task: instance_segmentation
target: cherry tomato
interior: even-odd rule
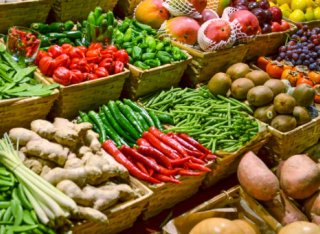
[[[273,62],[268,64],[267,64],[266,68],[266,72],[272,77],[278,79],[280,79],[284,70],[284,66],[282,64]]]

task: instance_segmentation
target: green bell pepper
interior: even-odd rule
[[[132,40],[132,36],[133,32],[132,33],[132,28],[128,28],[125,33],[124,36],[123,40],[124,42],[128,42]]]
[[[147,69],[149,69],[151,67],[149,66],[144,63],[140,61],[136,61],[133,65],[140,68],[144,70]]]
[[[143,61],[147,60],[154,59],[156,55],[155,53],[146,53],[142,54],[142,59]]]
[[[157,43],[154,37],[152,36],[147,36],[145,40],[145,42],[149,48],[154,49],[156,48]]]
[[[172,59],[170,54],[165,51],[158,51],[156,55],[156,56],[161,62],[161,64],[165,64],[170,63]]]
[[[64,27],[66,31],[71,31],[73,29],[74,25],[73,21],[69,20],[64,23]]]
[[[142,55],[142,49],[138,46],[134,46],[133,49],[132,56],[134,60],[140,60]]]
[[[158,42],[156,46],[156,50],[161,51],[164,47],[164,43],[160,42]]]
[[[151,67],[156,67],[161,66],[161,63],[159,59],[157,58],[155,59],[149,59],[144,61],[145,64]]]

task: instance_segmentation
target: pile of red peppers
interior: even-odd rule
[[[28,58],[29,58],[35,55],[35,54],[38,50],[41,41],[35,35],[30,32],[20,30],[15,27],[14,27],[10,29],[8,37],[8,42],[9,50],[13,52],[13,53],[18,52]]]
[[[206,172],[212,171],[207,167],[205,165],[208,161],[215,160],[216,156],[211,153],[211,151],[189,136],[185,134],[177,134],[171,133],[165,134],[156,128],[154,127],[150,127],[149,131],[143,133],[142,138],[137,140],[137,146],[131,148],[128,146],[122,145],[119,150],[115,145],[112,140],[108,140],[103,143],[104,150],[115,158],[115,160],[123,165],[127,168],[131,175],[139,179],[153,184],[157,184],[162,182],[181,183],[178,179],[175,178],[176,175],[191,176],[199,176]]]
[[[65,86],[80,83],[85,81],[108,77],[110,75],[119,73],[123,71],[125,66],[129,60],[129,56],[125,50],[118,50],[116,46],[110,45],[105,48],[104,49],[101,43],[92,43],[88,48],[81,46],[73,46],[69,44],[63,44],[62,46],[54,45],[50,46],[47,51],[39,51],[38,55],[35,61],[42,73],[47,76],[53,77],[54,81]]]

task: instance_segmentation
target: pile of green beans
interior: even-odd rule
[[[0,234],[21,233],[27,233],[40,234],[44,233],[52,234],[56,233],[51,229],[47,227],[39,222],[36,214],[31,204],[27,198],[22,184],[17,181],[13,174],[4,167],[0,165]]]
[[[252,109],[243,103],[231,98],[220,96],[213,96],[205,85],[200,88],[196,89],[187,88],[183,89],[179,88],[174,88],[141,98],[140,101],[148,111],[151,110],[158,114],[168,114],[172,116],[174,121],[174,125],[169,127],[165,132],[178,132],[188,134],[197,140],[206,147],[212,150],[212,152],[222,151],[227,152],[235,152],[254,137],[259,132],[259,123],[247,113],[252,113]]]

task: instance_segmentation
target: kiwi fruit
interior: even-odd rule
[[[274,102],[273,102],[276,112],[280,114],[292,114],[295,106],[296,106],[296,102],[295,98],[288,94],[284,93],[280,93],[274,98]]]
[[[286,91],[286,87],[284,83],[280,80],[276,79],[271,79],[267,80],[264,84],[264,86],[265,86],[269,87],[272,91],[274,95],[275,96],[276,96],[281,93],[285,93]]]
[[[239,78],[245,77],[245,75],[251,71],[248,65],[244,63],[236,63],[229,67],[226,72],[230,77],[233,81]]]
[[[216,73],[210,80],[208,83],[208,88],[212,94],[217,95],[221,95],[226,96],[226,95],[229,90],[231,86],[232,81],[229,76],[225,73],[219,72],[221,73]]]
[[[296,99],[297,105],[307,107],[311,105],[314,99],[315,93],[315,91],[310,85],[306,84],[301,84],[294,88],[294,89],[292,93],[292,96]]]
[[[304,124],[310,121],[311,121],[311,117],[309,112],[305,107],[299,106],[295,106],[293,111],[293,115],[296,119],[297,121],[297,125],[299,126]]]
[[[296,118],[290,115],[278,115],[272,120],[271,125],[274,128],[282,132],[287,132],[292,130],[297,127],[297,123]]]
[[[231,93],[233,97],[237,99],[242,100],[246,99],[248,91],[255,86],[254,85],[254,84],[250,79],[246,78],[239,78],[232,83],[231,88]]]
[[[270,106],[265,106],[257,108],[254,112],[254,117],[259,120],[265,123],[268,123],[268,125],[277,114],[275,110],[273,105],[268,105]]]
[[[254,70],[252,71],[248,73],[247,73],[245,77],[251,80],[255,85],[256,86],[262,85],[271,78],[270,77],[266,72],[259,70]]]
[[[250,105],[257,107],[268,105],[273,99],[273,93],[271,89],[265,86],[256,86],[249,90],[248,94],[247,95],[247,99]]]

